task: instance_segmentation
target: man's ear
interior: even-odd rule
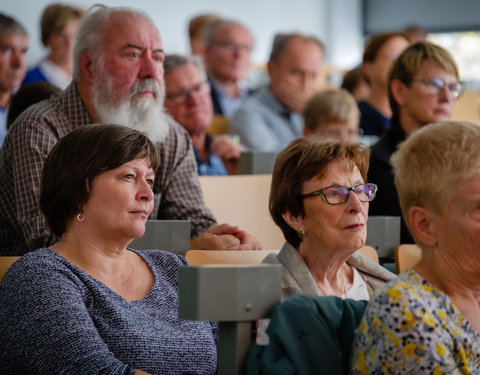
[[[93,71],[94,67],[94,63],[90,53],[89,51],[84,51],[80,54],[79,61],[79,65],[82,76],[89,84],[93,81],[94,72]]]
[[[435,228],[435,224],[433,220],[433,215],[430,211],[425,208],[417,206],[414,206],[409,209],[409,218],[410,226],[411,230],[416,238],[422,243],[431,248],[435,247],[437,245],[437,241]]]
[[[267,72],[270,79],[272,79],[273,78],[275,74],[276,62],[272,60],[269,60],[267,63]]]
[[[407,87],[404,83],[397,79],[394,79],[390,84],[390,88],[393,96],[395,100],[398,104],[399,106],[403,106],[405,104],[406,100],[406,93]]]
[[[291,213],[288,210],[287,212],[282,214],[282,216],[286,223],[293,229],[298,232],[300,232],[300,228],[303,228],[303,219],[300,217],[295,216]]]

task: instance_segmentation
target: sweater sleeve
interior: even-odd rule
[[[134,369],[118,360],[108,348],[100,336],[87,310],[85,300],[91,298],[85,285],[62,263],[56,263],[35,257],[27,257],[14,264],[7,274],[0,288],[0,335],[5,345],[0,351],[0,369],[7,369],[6,373],[25,374],[49,374],[58,373],[81,374],[134,374]]]

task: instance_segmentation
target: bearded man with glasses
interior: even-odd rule
[[[367,146],[357,143],[345,143],[325,140],[324,136],[315,134],[292,141],[277,157],[273,173],[269,205],[270,212],[273,219],[283,232],[286,242],[278,254],[268,254],[263,263],[282,264],[282,301],[296,294],[335,296],[357,300],[369,300],[376,289],[383,286],[396,276],[384,268],[356,251],[365,245],[369,204],[374,200],[377,189],[375,183],[366,183],[370,152]],[[257,343],[262,345],[270,342],[265,330],[270,321],[261,319],[257,328]]]
[[[457,67],[451,55],[444,49],[429,42],[423,41],[411,45],[402,53],[394,63],[389,78],[389,99],[392,111],[391,127],[372,148],[368,179],[377,183],[379,188],[379,193],[370,208],[370,215],[402,216],[394,180],[390,157],[397,148],[399,144],[415,131],[430,123],[447,120],[451,118],[455,100],[459,98],[463,91],[462,85],[458,82],[459,76]],[[414,243],[403,218],[402,217],[401,238],[401,243]]]

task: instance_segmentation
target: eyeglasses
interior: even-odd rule
[[[447,86],[449,94],[453,99],[458,99],[462,95],[463,91],[463,87],[460,83],[456,82],[454,83],[448,84],[443,80],[437,77],[429,79],[415,79],[412,81],[422,83],[427,86],[430,93],[434,95],[438,95],[444,91]]]
[[[322,195],[326,203],[332,205],[336,205],[341,204],[347,202],[350,195],[350,191],[356,194],[357,198],[362,202],[371,202],[375,198],[376,194],[378,188],[376,184],[370,183],[362,184],[356,185],[352,187],[336,186],[331,186],[309,193],[299,196],[303,199],[320,195]]]
[[[165,94],[166,99],[171,100],[175,104],[184,104],[188,97],[194,94],[197,95],[202,95],[207,93],[209,87],[207,81],[203,81],[189,89],[182,89],[175,92]]]
[[[253,49],[254,48],[250,45],[246,44],[238,44],[233,42],[225,41],[217,41],[212,43],[213,45],[229,51],[230,52],[240,51],[242,52],[251,53]]]

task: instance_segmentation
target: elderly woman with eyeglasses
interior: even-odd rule
[[[264,263],[279,263],[283,266],[282,293],[283,300],[295,294],[326,295],[359,300],[368,300],[374,291],[396,276],[356,251],[365,245],[369,202],[375,198],[377,187],[374,183],[365,183],[369,162],[369,150],[366,146],[356,143],[349,144],[336,141],[326,141],[320,136],[314,135],[293,140],[277,157],[272,178],[269,207],[272,218],[281,229],[286,239],[285,244],[278,255],[271,254],[265,258]],[[269,341],[265,331],[268,321],[259,321],[257,343],[265,344]]]

